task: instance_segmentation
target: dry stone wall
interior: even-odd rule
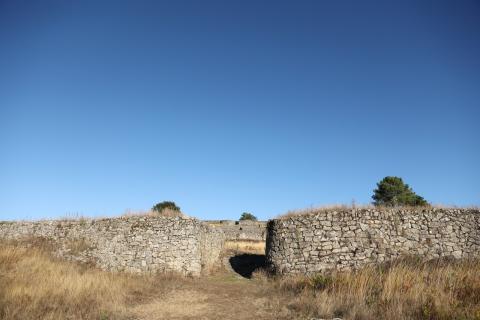
[[[266,237],[266,221],[255,221],[245,220],[241,221],[225,220],[209,220],[211,221],[204,221],[215,228],[223,231],[225,235],[227,240],[233,240],[231,241],[240,240],[265,241]]]
[[[53,241],[58,247],[56,254],[67,259],[94,263],[102,269],[111,271],[144,272],[148,273],[173,271],[196,276],[211,270],[219,260],[224,242],[224,236],[221,230],[215,230],[196,219],[184,217],[150,217],[134,216],[118,218],[88,220],[84,219],[71,221],[5,222],[0,222],[0,238],[9,239],[19,239],[31,237],[40,237]]]
[[[266,260],[271,269],[277,274],[310,274],[330,269],[344,270],[358,268],[365,265],[394,259],[403,255],[416,255],[429,259],[450,256],[455,258],[480,257],[480,211],[476,209],[441,209],[433,208],[418,210],[394,209],[371,209],[319,210],[309,214],[293,216],[269,221],[267,227]]]

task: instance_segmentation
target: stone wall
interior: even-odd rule
[[[403,255],[416,255],[429,259],[448,256],[458,258],[480,256],[480,211],[476,209],[441,209],[434,208],[418,210],[396,209],[369,209],[315,210],[309,214],[293,216],[269,221],[267,227],[266,260],[271,269],[278,274],[298,273],[309,274],[330,269],[355,269],[368,264],[390,260]]]
[[[261,241],[265,241],[266,237],[266,221],[252,221],[246,220],[242,221],[224,220],[209,220],[211,221],[204,221],[215,228],[223,231],[225,235],[227,240],[244,240]]]
[[[19,239],[31,237],[38,237],[45,238],[54,242],[58,248],[56,254],[67,259],[94,263],[102,269],[112,271],[143,272],[162,272],[173,271],[196,276],[209,271],[217,263],[224,244],[224,237],[223,233],[208,226],[196,219],[184,217],[151,217],[134,216],[128,217],[89,220],[85,219],[68,221],[8,222],[0,222],[0,238],[9,239]]]

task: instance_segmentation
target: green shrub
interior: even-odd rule
[[[246,212],[243,212],[239,220],[246,220],[257,221],[257,217],[250,213]]]
[[[172,201],[162,201],[164,202],[157,203],[157,204],[153,206],[152,211],[160,213],[162,213],[162,211],[166,210],[166,209],[178,212],[180,212],[180,207],[179,207]]]

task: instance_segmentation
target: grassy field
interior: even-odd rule
[[[4,243],[0,247],[0,319],[102,319],[302,319],[339,317],[345,319],[480,319],[480,261],[437,261],[426,263],[413,259],[402,260],[389,265],[365,268],[357,272],[334,273],[327,276],[274,278],[269,276],[261,269],[256,270],[249,280],[225,269],[211,276],[195,279],[181,277],[173,274],[152,276],[139,276],[101,271],[95,268],[58,260],[50,255],[47,246],[28,247]],[[239,257],[259,256],[260,249],[251,248],[247,244],[231,245],[236,250],[228,250],[229,254]]]

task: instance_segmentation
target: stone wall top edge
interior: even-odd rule
[[[202,220],[202,222],[209,223],[216,223],[221,224],[226,223],[226,224],[230,223],[234,223],[238,222],[240,224],[254,224],[258,223],[263,224],[267,223],[268,220],[259,220],[255,221],[245,220],[232,220],[224,219],[222,220]]]
[[[337,209],[320,209],[307,212],[294,213],[294,214],[282,216],[268,220],[267,223],[269,224],[282,221],[288,221],[313,220],[319,217],[331,214],[342,215],[353,215],[357,216],[362,214],[373,213],[379,214],[381,216],[390,216],[410,214],[410,215],[421,214],[462,214],[460,215],[474,214],[480,216],[480,209],[476,208],[421,208],[417,209],[405,208],[384,208],[380,209],[372,208],[359,208],[353,209],[349,208],[347,209],[339,208]]]
[[[153,222],[160,221],[158,222],[173,221],[189,221],[193,222],[202,223],[202,221],[194,217],[182,216],[176,217],[154,216],[127,216],[125,217],[118,217],[96,218],[88,217],[76,219],[52,219],[30,220],[11,220],[1,221],[0,219],[0,224],[10,224],[23,223],[28,224],[32,223],[34,224],[39,223],[52,224],[50,223],[71,224],[79,224],[101,222],[135,222],[140,221],[149,222]]]

